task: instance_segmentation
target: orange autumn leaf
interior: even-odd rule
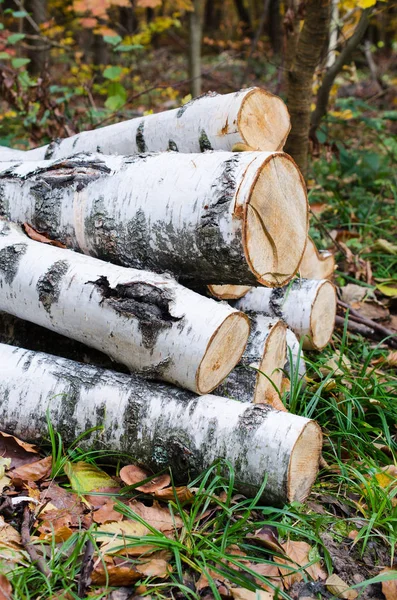
[[[65,249],[66,247],[64,244],[56,240],[52,240],[42,234],[38,232],[27,223],[23,223],[23,228],[25,232],[29,237],[35,241]]]

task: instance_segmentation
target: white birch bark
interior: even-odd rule
[[[218,395],[237,399],[243,402],[263,403],[268,404],[279,410],[286,410],[280,398],[280,393],[286,354],[286,325],[279,319],[272,319],[260,313],[247,313],[251,323],[251,332],[243,355],[239,363],[220,385],[213,391]]]
[[[199,393],[207,393],[216,387],[241,358],[249,334],[249,323],[246,316],[227,306],[199,295],[178,284],[169,276],[120,267],[86,256],[31,240],[16,226],[3,221],[0,224],[0,309],[81,342],[105,353],[131,370],[171,382]]]
[[[171,466],[176,480],[186,481],[188,475],[194,477],[218,458],[228,459],[235,469],[236,486],[244,493],[251,495],[258,491],[266,475],[268,479],[262,498],[269,504],[282,504],[288,501],[304,501],[316,477],[321,450],[321,430],[315,422],[296,415],[279,412],[265,405],[249,405],[211,395],[199,397],[174,387],[73,362],[68,360],[5,345],[0,345],[0,420],[3,429],[35,443],[46,436],[46,413],[48,409],[51,423],[62,436],[66,446],[91,427],[103,426],[103,431],[81,439],[80,446],[125,453],[135,457],[138,462],[155,471]]]
[[[330,340],[334,329],[336,312],[336,289],[329,280],[315,280],[295,279],[292,283],[282,288],[269,289],[262,287],[254,287],[243,297],[232,304],[241,311],[257,311],[265,313],[269,316],[281,318],[298,337],[304,339],[303,345],[304,349],[313,349],[320,350],[325,347]]]
[[[308,237],[307,243],[299,269],[300,278],[320,280],[331,278],[335,269],[335,260],[333,254],[327,250],[319,251],[312,239]]]
[[[104,154],[114,154],[127,155],[172,150],[184,153],[195,153],[210,150],[220,150],[231,151],[236,144],[243,144],[254,150],[271,151],[282,149],[290,129],[290,117],[286,106],[280,98],[259,88],[252,88],[224,95],[210,93],[197,98],[177,109],[137,118],[94,130],[83,132],[69,138],[54,140],[50,145],[28,151],[25,160],[38,160],[67,157],[79,152],[100,152]]]
[[[264,153],[260,152],[184,154],[172,153],[130,157],[107,157],[102,155],[76,156],[70,160],[14,163],[3,163],[0,167],[0,215],[14,222],[26,222],[38,230],[76,250],[115,263],[158,272],[170,271],[184,281],[204,284],[223,283],[281,285],[289,281],[298,268],[305,248],[308,224],[308,212],[305,185],[295,164],[285,153]]]
[[[28,153],[22,150],[8,148],[10,147],[0,146],[0,161],[14,161],[14,160],[18,161],[29,160],[27,156]]]
[[[284,370],[289,379],[297,377],[300,381],[305,382],[306,370],[306,366],[303,351],[300,347],[299,341],[296,335],[289,329],[287,329],[286,334],[286,345],[287,343],[286,361],[284,366]]]

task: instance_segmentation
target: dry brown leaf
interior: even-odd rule
[[[253,541],[255,541],[262,546],[275,552],[283,554],[283,549],[277,538],[277,530],[273,527],[269,526],[265,526],[253,534],[248,534],[247,538]]]
[[[16,564],[23,564],[28,562],[28,555],[23,549],[20,533],[13,527],[4,521],[4,517],[0,516],[0,562],[2,566],[3,573],[7,570],[12,570]]]
[[[286,555],[291,560],[285,559],[277,559],[279,563],[289,565],[291,568],[286,569],[281,567],[279,569],[282,575],[285,588],[288,589],[296,582],[300,582],[303,578],[302,573],[298,571],[294,573],[290,569],[298,569],[297,565],[304,567],[310,562],[309,555],[311,548],[311,546],[305,542],[301,542],[289,540],[285,543],[282,546]],[[315,581],[319,579],[324,580],[327,578],[327,574],[320,564],[320,561],[305,568],[304,569],[309,576]]]
[[[364,302],[359,302],[357,306],[352,307],[358,312],[360,316],[376,321],[381,321],[389,318],[389,310],[379,302],[374,300],[368,300]]]
[[[314,203],[310,204],[310,211],[314,214],[318,216],[322,214],[324,212],[328,210],[330,210],[330,205],[327,203],[321,203],[317,202],[319,203]]]
[[[372,364],[375,365],[380,364],[394,368],[397,367],[397,351],[392,351],[385,357],[381,357],[378,359],[373,361]]]
[[[339,288],[339,291],[342,301],[350,305],[357,303],[361,303],[366,297],[368,293],[368,288],[355,284],[350,283],[345,286]]]
[[[73,530],[67,525],[63,525],[53,528],[52,531],[46,533],[42,532],[39,537],[39,539],[50,541],[57,543],[63,542],[69,539],[73,533]]]
[[[23,228],[28,237],[36,241],[58,247],[63,249],[68,248],[64,244],[56,240],[52,240],[45,235],[39,233],[32,227],[27,223],[23,223]]]
[[[0,432],[0,456],[11,459],[10,469],[18,467],[25,464],[37,461],[37,456],[38,452],[36,446],[25,442],[19,439],[14,436],[1,431]]]
[[[266,591],[258,590],[254,592],[248,590],[244,588],[233,588],[229,591],[231,591],[232,595],[235,600],[273,600],[274,594]]]
[[[115,503],[113,500],[109,499],[109,500],[93,513],[93,519],[96,523],[101,524],[108,522],[120,521],[123,520],[123,515],[119,512],[114,509]]]
[[[259,575],[268,579],[272,582],[274,586],[283,587],[282,579],[281,578],[278,567],[274,564],[268,563],[250,563],[249,568]],[[269,585],[265,584],[257,578],[256,580],[256,584],[267,591],[272,592],[273,588]]]
[[[29,481],[34,482],[42,480],[50,475],[52,466],[52,457],[49,456],[41,460],[18,467],[10,472],[10,476],[14,485],[20,487],[24,483]]]
[[[168,577],[172,569],[168,562],[163,559],[157,559],[153,558],[147,562],[136,565],[136,570],[143,575],[147,577],[153,577],[164,578]]]
[[[172,515],[168,509],[160,506],[158,502],[154,501],[153,506],[149,507],[140,502],[134,501],[130,501],[129,504],[130,508],[149,524],[155,528],[162,532],[168,532],[173,531],[175,528],[180,529],[183,525],[183,520],[177,515]]]
[[[358,596],[358,592],[353,589],[349,589],[348,584],[344,581],[337,575],[333,574],[326,580],[325,585],[328,591],[335,596],[342,599],[347,600],[355,600]]]
[[[397,596],[397,579],[390,579],[382,582],[382,591],[386,599],[387,600],[396,600]],[[384,568],[378,575],[383,575],[388,573],[393,574],[396,578],[397,574],[397,570],[388,568]]]
[[[143,576],[136,570],[135,566],[131,561],[125,560],[121,563],[115,564],[114,560],[109,557],[105,557],[106,568],[104,565],[102,560],[98,559],[91,574],[91,580],[93,585],[108,585],[117,587],[120,586],[131,586]]]
[[[4,574],[0,574],[0,600],[12,600],[12,588],[11,584],[8,580]]]
[[[136,465],[127,465],[120,470],[120,477],[124,483],[129,486],[134,485],[149,478],[150,474]],[[169,474],[163,474],[153,478],[148,482],[135,488],[138,490],[147,493],[153,493],[166,487],[170,484],[171,480]]]
[[[350,239],[355,239],[360,238],[360,234],[357,232],[347,230],[339,229],[334,229],[329,234],[331,238],[335,241],[340,243],[344,243]]]
[[[155,546],[147,544],[143,545],[135,545],[137,540],[132,539],[147,535],[149,533],[149,529],[140,523],[130,520],[124,520],[126,521],[106,523],[97,530],[96,540],[102,543],[101,549],[101,553],[106,554],[116,553],[121,554],[125,554],[133,556],[138,556],[146,552],[153,552],[156,550]]]
[[[182,486],[180,487],[169,487],[158,490],[155,491],[154,496],[158,499],[165,501],[175,500],[176,496],[180,502],[190,502],[194,497],[193,492],[186,486]]]

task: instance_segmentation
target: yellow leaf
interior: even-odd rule
[[[357,3],[360,8],[365,9],[369,8],[375,5],[377,1],[378,0],[358,0],[358,2]]]
[[[377,284],[376,288],[384,295],[388,297],[396,298],[397,296],[397,281],[392,279],[390,279],[378,284]]]
[[[132,555],[136,556],[149,551],[154,551],[154,546],[148,545],[138,545],[139,538],[148,534],[149,532],[148,528],[138,522],[130,520],[119,522],[112,522],[102,525],[98,531],[96,537],[97,541],[102,543],[101,552],[105,554],[116,553]]]
[[[64,468],[66,474],[69,479],[72,489],[81,494],[87,494],[94,491],[106,488],[119,488],[119,484],[111,477],[106,473],[92,464],[81,461],[75,463],[67,462]]]

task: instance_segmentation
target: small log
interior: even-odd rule
[[[283,319],[291,330],[300,338],[304,337],[303,348],[321,350],[328,344],[334,330],[337,302],[335,286],[328,280],[315,280],[295,279],[292,283],[282,288],[269,289],[262,287],[254,287],[242,298],[232,304],[241,311],[257,311],[262,312],[269,316]]]
[[[220,150],[231,151],[236,144],[243,144],[253,150],[270,151],[282,149],[290,129],[290,121],[287,107],[280,98],[260,88],[252,88],[224,95],[210,93],[196,98],[179,108],[125,121],[94,130],[83,132],[65,139],[56,139],[51,144],[27,152],[25,160],[38,160],[69,157],[77,152],[100,152],[104,154],[128,155],[171,150],[183,153],[195,153],[210,150]]]
[[[216,387],[233,368],[241,357],[249,335],[249,320],[243,313],[186,289],[169,276],[115,266],[77,253],[34,241],[27,237],[18,226],[2,221],[0,225],[0,309],[81,342],[103,352],[132,370],[154,378],[171,382],[201,394],[207,393]]]
[[[301,278],[319,280],[332,278],[335,268],[335,262],[334,255],[330,252],[326,250],[324,251],[319,251],[312,239],[308,237],[306,248],[299,268],[299,273]]]
[[[279,392],[282,382],[286,353],[286,325],[279,319],[273,319],[259,313],[247,313],[251,323],[251,331],[246,348],[238,365],[214,391],[218,395],[237,399],[243,402],[264,403],[268,404],[279,410],[285,410],[284,406],[280,399]]]
[[[234,153],[218,152],[199,154],[170,153],[129,157],[117,157],[98,155],[78,155],[68,160],[15,163],[3,163],[0,167],[0,215],[14,222],[27,223],[39,232],[76,250],[114,263],[157,272],[169,271],[185,282],[198,284],[225,283],[282,285],[289,281],[297,270],[306,244],[308,221],[308,208],[304,182],[294,162],[287,154],[254,152]]]
[[[208,290],[211,295],[216,298],[220,300],[236,300],[242,297],[251,290],[251,286],[235,285],[208,285]]]
[[[302,502],[308,495],[317,475],[322,443],[321,430],[315,422],[302,417],[277,411],[266,405],[250,405],[211,395],[198,397],[189,392],[164,384],[148,381],[137,376],[120,374],[73,362],[69,360],[0,344],[0,387],[3,400],[0,406],[0,421],[4,430],[35,443],[46,437],[47,409],[53,426],[61,435],[66,446],[91,427],[104,427],[103,432],[82,437],[79,445],[84,448],[99,448],[103,451],[126,453],[154,472],[171,465],[176,481],[186,480],[188,473],[193,478],[219,458],[226,458],[234,467],[237,487],[247,495],[256,494],[266,475],[268,479],[262,498],[268,503],[278,505],[294,501]]]

